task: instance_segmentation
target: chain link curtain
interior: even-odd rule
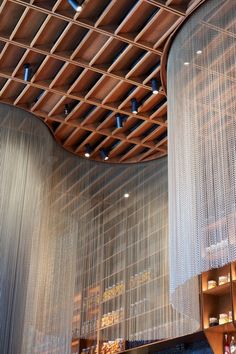
[[[172,308],[169,299],[167,159],[129,166],[103,164],[76,157],[59,147],[43,124],[30,114],[18,109],[0,104],[0,300],[0,354],[70,354],[72,336],[81,338],[82,349],[94,347],[98,338],[101,342],[121,338],[130,340],[131,345],[185,334],[195,330],[195,323]],[[124,193],[130,193],[130,198],[124,198]]]
[[[236,104],[236,71],[235,67],[236,57],[236,1],[228,0],[207,0],[183,26],[175,38],[170,51],[167,70],[168,84],[168,128],[169,150],[168,162],[169,184],[169,210],[170,276],[170,286],[173,302],[178,309],[187,313],[192,317],[198,318],[198,308],[193,306],[196,299],[192,302],[197,286],[197,280],[193,277],[212,268],[220,267],[236,258],[236,180],[235,176],[236,146],[236,122],[235,118]]]

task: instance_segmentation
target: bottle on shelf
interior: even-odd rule
[[[224,354],[230,354],[230,344],[229,335],[225,334],[224,337],[223,350]]]
[[[234,336],[231,337],[230,346],[230,353],[232,354],[236,354],[236,344]]]

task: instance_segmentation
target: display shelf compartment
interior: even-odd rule
[[[235,335],[236,333],[236,325],[235,321],[236,309],[236,282],[235,275],[236,269],[236,261],[219,268],[210,270],[202,274],[201,279],[201,295],[202,317],[202,324],[205,334],[214,354],[224,354],[223,348],[224,338],[224,334]],[[209,318],[212,317],[219,319],[219,315],[225,313],[229,315],[230,310],[232,314],[232,321],[214,326],[209,327]],[[210,289],[207,289],[208,281],[215,280],[218,284],[220,276],[227,276],[229,281],[228,282]]]
[[[230,293],[230,289],[231,285],[229,281],[228,283],[226,283],[222,285],[214,287],[215,288],[208,289],[204,291],[203,290],[203,294],[207,294],[212,295],[219,296],[223,295],[228,294]]]
[[[124,321],[123,320],[106,326],[100,328],[101,331],[115,326],[122,324]]]
[[[203,293],[203,298],[202,296],[203,304],[203,323],[204,329],[209,327],[209,318],[212,317],[219,318],[219,314],[224,313],[230,314],[229,313],[229,311],[232,311],[232,306],[231,293],[228,293],[220,296],[216,296],[212,294],[207,294]]]
[[[208,332],[221,333],[231,333],[236,331],[235,327],[233,322],[232,321],[224,324],[219,325],[206,328],[204,329]]]
[[[108,299],[104,300],[101,301],[100,304],[105,304],[109,302],[110,301],[114,301],[116,299],[125,295],[125,291]]]

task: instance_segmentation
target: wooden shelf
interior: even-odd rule
[[[110,325],[104,327],[100,327],[100,330],[104,330],[118,325],[123,323],[123,319],[122,321],[117,322]]]
[[[236,331],[235,326],[233,322],[230,322],[220,325],[210,327],[206,328],[205,327],[205,331],[217,333],[231,333]]]
[[[120,297],[125,295],[125,292],[122,293],[114,296],[113,297],[106,300],[102,300],[101,303],[101,304],[105,304],[109,302],[110,301],[114,300]]]
[[[224,334],[236,334],[235,316],[236,314],[235,308],[236,304],[236,289],[235,285],[236,283],[233,279],[235,275],[235,263],[231,263],[233,264],[228,264],[220,268],[214,269],[211,270],[202,274],[201,279],[201,295],[202,315],[202,319],[204,331],[210,345],[214,353],[215,354],[223,354],[223,346]],[[219,314],[224,313],[229,314],[229,310],[232,314],[232,322],[230,322],[220,325],[209,327],[209,318],[214,317],[219,319]],[[220,276],[230,276],[230,281],[222,285],[215,287],[211,289],[206,289],[209,280],[213,280],[218,281]]]
[[[203,290],[203,294],[206,294],[218,296],[224,295],[230,293],[230,291],[231,285],[229,281],[228,283],[226,283],[222,285],[214,287],[215,288],[208,289],[204,291]]]

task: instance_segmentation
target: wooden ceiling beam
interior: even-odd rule
[[[167,11],[171,13],[181,17],[185,17],[186,16],[186,12],[182,10],[183,9],[177,6],[169,6],[165,4],[165,1],[155,0],[143,0],[153,5],[166,10]]]
[[[129,83],[138,87],[142,87],[150,91],[151,91],[151,89],[150,85],[147,85],[145,79],[145,83],[140,82],[130,78],[119,75],[116,73],[104,70],[98,67],[93,66],[84,62],[76,60],[68,59],[63,56],[44,50],[46,49],[33,48],[25,43],[20,42],[19,39],[17,42],[15,39],[10,41],[10,40],[0,35],[0,41],[2,41],[6,43],[6,44],[11,43],[16,46],[22,48],[29,49],[33,52],[45,55],[50,57],[56,59],[69,63],[73,64],[76,66],[89,69],[94,72],[119,80]],[[2,57],[5,53],[1,53]],[[8,48],[6,47],[5,51]]]
[[[90,158],[101,161],[99,149],[107,148],[109,152],[109,162],[120,163],[133,163],[150,160],[167,155],[167,104],[164,92],[160,86],[158,95],[152,95],[151,78],[157,78],[159,86],[162,50],[166,40],[187,14],[193,3],[197,4],[201,0],[142,0],[126,2],[118,0],[96,2],[97,14],[92,7],[92,0],[85,0],[83,13],[76,13],[65,0],[55,0],[51,2],[44,0],[3,0],[0,6],[4,19],[0,27],[0,101],[17,106],[35,114],[48,126],[58,143],[74,154],[84,157],[85,145],[90,144],[94,149]],[[33,73],[28,81],[24,81],[24,70],[22,66],[29,62]],[[131,98],[136,98],[139,104],[138,115],[131,112]],[[118,112],[124,119],[122,128],[117,128],[115,116]],[[68,103],[68,113],[64,110]]]
[[[113,32],[112,31],[104,30],[104,27],[96,27],[91,23],[87,23],[90,21],[82,21],[82,19],[79,19],[75,20],[61,14],[54,12],[53,13],[50,11],[35,5],[28,3],[23,2],[25,1],[19,0],[8,0],[15,3],[20,4],[28,8],[36,9],[38,11],[52,16],[53,17],[67,21],[71,21],[70,22],[82,27],[92,30],[95,32],[107,35],[107,36],[115,38],[132,45],[141,49],[147,50],[159,55],[162,55],[162,51],[160,51],[148,46],[134,41],[126,38],[121,35],[117,35]]]
[[[103,104],[97,100],[87,99],[86,100],[84,96],[77,94],[69,94],[66,92],[59,91],[54,88],[47,87],[47,86],[41,83],[32,82],[29,84],[33,87],[35,87],[45,91],[57,94],[57,95],[66,97],[70,98],[74,100],[81,101],[88,103],[92,105],[104,108],[108,110],[114,110],[115,112],[123,114],[129,116],[133,116],[132,112],[129,110],[120,109],[118,106],[116,108],[114,104]],[[26,82],[22,79],[15,77],[13,77],[7,73],[0,70],[0,77],[4,77],[8,79],[13,78],[11,79],[17,82],[24,83]],[[143,115],[139,113],[135,116],[138,118],[149,121],[150,119],[147,115]],[[38,100],[30,110],[34,111],[36,107],[40,104],[41,100]],[[154,123],[161,125],[165,125],[165,123],[160,121],[160,122],[155,121],[157,122]]]

